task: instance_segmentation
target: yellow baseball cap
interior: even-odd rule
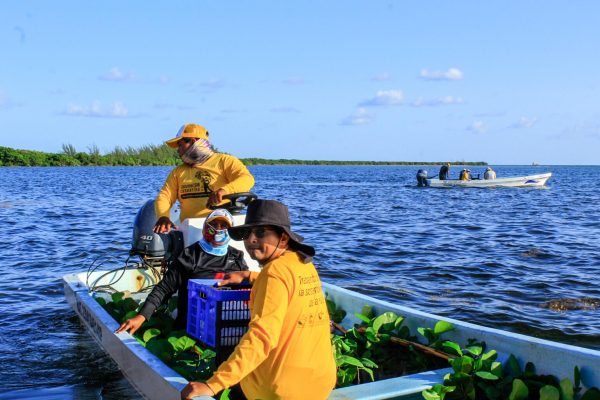
[[[178,142],[183,138],[193,138],[204,139],[208,140],[209,133],[205,128],[199,125],[195,124],[184,124],[179,130],[176,135],[176,137],[165,142],[169,147],[176,148],[178,147]]]

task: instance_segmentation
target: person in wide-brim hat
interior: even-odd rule
[[[229,233],[232,239],[238,241],[246,239],[252,228],[262,226],[279,228],[289,236],[290,249],[300,252],[309,257],[315,256],[315,248],[303,243],[304,237],[292,231],[288,208],[286,205],[274,200],[255,200],[248,205],[245,223],[242,225],[229,228]]]
[[[246,332],[230,357],[204,382],[191,382],[181,391],[181,397],[186,400],[201,396],[212,396],[238,383],[246,399],[327,399],[335,386],[337,375],[331,340],[330,321],[325,298],[318,272],[310,259],[316,252],[312,246],[304,244],[301,236],[292,231],[287,206],[274,200],[254,200],[248,206],[245,224],[229,228],[230,237],[235,240],[244,240],[244,245],[249,255],[261,265],[261,271],[239,271],[228,273],[218,285],[237,284],[247,281],[252,285],[249,301],[250,321]]]

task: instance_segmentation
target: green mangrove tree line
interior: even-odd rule
[[[165,145],[146,145],[139,148],[127,147],[123,148],[118,146],[106,154],[102,154],[96,146],[89,147],[87,152],[77,151],[72,144],[63,144],[61,153],[50,153],[37,151],[16,149],[0,146],[0,166],[171,166],[178,165],[181,161],[175,150]],[[244,158],[240,160],[246,165],[439,165],[447,161],[426,162],[422,161],[351,161],[317,160]],[[451,164],[460,165],[488,165],[484,162],[455,161]]]

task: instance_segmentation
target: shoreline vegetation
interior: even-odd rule
[[[113,150],[103,155],[96,146],[89,147],[87,152],[78,152],[72,144],[62,144],[62,153],[50,153],[28,150],[20,150],[0,146],[0,166],[174,166],[179,165],[181,161],[176,151],[165,145],[146,145],[139,148],[128,147],[122,148],[118,146]],[[315,160],[280,159],[246,158],[239,158],[246,166],[261,165],[375,165],[384,166],[441,165],[447,161],[430,162],[426,161],[355,161]],[[485,166],[487,162],[450,161],[454,165]]]

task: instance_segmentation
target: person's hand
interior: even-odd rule
[[[164,216],[158,219],[153,229],[153,232],[158,233],[168,233],[171,229],[176,228],[176,227],[168,217]]]
[[[235,271],[233,272],[229,272],[225,274],[223,280],[217,283],[219,285],[217,286],[222,286],[230,284],[240,284],[244,281],[250,278],[250,271]]]
[[[190,382],[181,392],[181,400],[190,400],[194,397],[199,396],[214,396],[215,394],[210,388],[207,384],[199,382]]]
[[[116,333],[120,333],[129,331],[129,332],[132,336],[140,327],[145,321],[145,317],[141,315],[138,315],[125,321],[115,332]]]
[[[207,206],[216,206],[220,204],[223,200],[223,196],[227,193],[224,189],[220,188],[220,189],[210,193],[209,198],[208,196]]]

